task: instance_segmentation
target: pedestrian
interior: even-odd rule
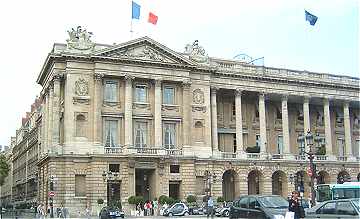
[[[149,216],[147,215],[148,207],[147,202],[145,202],[144,207],[144,216]]]
[[[154,215],[157,216],[158,214],[158,202],[156,197],[153,202]]]
[[[301,204],[301,202],[299,198],[299,194],[300,195],[298,191],[293,191],[292,194],[291,199],[289,201],[289,206],[288,210],[291,212],[294,212],[294,219],[299,219],[304,218],[304,210]]]
[[[90,209],[88,205],[85,209],[85,215],[87,219],[90,219],[91,214],[90,213]]]
[[[207,211],[207,217],[208,219],[210,214],[212,219],[214,215],[213,210],[214,206],[214,202],[211,195],[208,197],[207,206],[208,210]]]

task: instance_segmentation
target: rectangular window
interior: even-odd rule
[[[75,197],[85,197],[86,195],[86,176],[84,175],[75,175]]]
[[[180,171],[180,166],[178,165],[170,165],[170,173],[180,173],[180,172],[179,169]]]
[[[196,193],[197,195],[201,195],[205,194],[205,184],[204,177],[202,176],[196,176]]]
[[[117,93],[118,87],[118,83],[115,81],[107,81],[105,82],[104,91],[104,101],[107,102],[117,102],[118,100],[118,91]]]
[[[166,104],[175,104],[175,91],[174,87],[164,87],[163,94],[163,103]]]
[[[120,164],[109,164],[109,171],[115,173],[115,172],[118,173],[119,172]]]
[[[260,136],[258,133],[256,136],[256,147],[260,147],[260,141],[261,143]]]
[[[279,154],[283,154],[283,136],[279,135],[277,141],[277,153]]]
[[[147,102],[147,89],[146,85],[136,85],[135,92],[135,102],[140,102],[144,103]]]
[[[147,122],[135,122],[135,141],[135,146],[138,147],[146,147],[147,143]]]
[[[176,140],[175,123],[164,123],[164,128],[163,126],[164,134],[164,147],[167,149],[173,149],[175,148]]]
[[[344,139],[342,138],[338,138],[337,140],[337,144],[339,152],[339,156],[345,156]]]
[[[108,147],[114,147],[118,146],[118,141],[119,143],[118,136],[118,121],[116,120],[105,120],[105,127],[104,138],[105,146]]]
[[[232,116],[234,116],[235,118],[236,114],[236,105],[234,101],[232,104]]]

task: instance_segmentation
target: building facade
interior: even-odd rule
[[[209,57],[197,41],[187,45],[184,53],[176,52],[147,37],[140,38],[120,44],[109,45],[95,44],[91,41],[88,33],[80,28],[69,32],[68,44],[55,44],[48,56],[36,81],[43,87],[41,94],[41,118],[37,120],[38,140],[37,182],[38,188],[37,198],[39,202],[49,205],[49,192],[54,191],[53,203],[55,208],[62,204],[74,213],[89,206],[95,214],[98,199],[104,199],[107,203],[120,200],[125,207],[129,196],[138,195],[150,200],[164,194],[180,200],[191,194],[202,197],[209,188],[214,197],[222,196],[227,200],[246,194],[278,194],[286,197],[289,192],[302,185],[308,198],[310,192],[309,179],[306,173],[309,162],[303,152],[308,152],[310,147],[303,138],[310,131],[315,137],[315,144],[310,148],[316,149],[317,183],[343,182],[349,180],[359,180],[360,141],[359,78],[250,65],[237,60],[224,60]],[[17,169],[14,158],[14,176]]]

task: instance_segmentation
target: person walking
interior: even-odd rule
[[[299,196],[300,195],[298,191],[293,191],[291,197],[289,201],[289,206],[288,210],[291,212],[294,212],[294,219],[299,219],[304,218],[304,210],[302,206],[300,201]]]
[[[207,206],[208,208],[207,213],[207,217],[208,219],[210,214],[212,219],[214,215],[213,210],[214,206],[214,202],[212,196],[210,196],[208,197]]]

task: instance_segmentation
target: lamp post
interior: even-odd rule
[[[107,201],[108,207],[110,203],[111,204],[113,196],[114,196],[114,189],[109,182],[110,181],[112,181],[117,180],[118,176],[118,172],[105,171],[104,170],[102,174],[103,182],[106,182],[107,192]]]
[[[204,181],[206,182],[207,189],[209,189],[209,195],[212,196],[212,183],[215,183],[217,179],[217,175],[216,177],[215,173],[211,173],[210,171],[206,170],[204,175],[205,177]]]
[[[311,185],[311,203],[312,207],[315,206],[315,195],[314,180],[317,176],[316,170],[316,166],[314,162],[315,154],[314,150],[313,149],[314,144],[313,143],[313,136],[309,130],[308,133],[306,135],[306,142],[308,146],[309,144],[309,152],[307,153],[309,161],[310,161],[310,174],[309,174],[311,178],[310,187]]]

